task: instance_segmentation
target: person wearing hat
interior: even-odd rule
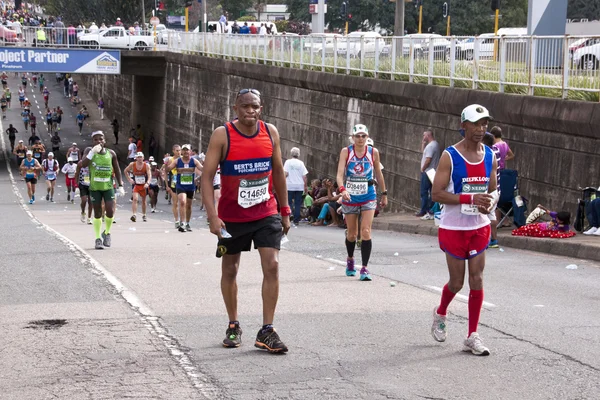
[[[124,174],[127,179],[132,185],[133,189],[132,198],[132,212],[131,221],[136,223],[137,215],[138,198],[141,198],[142,208],[142,218],[145,223],[147,221],[146,212],[146,198],[151,176],[150,165],[144,161],[144,155],[141,151],[136,153],[135,161],[131,162],[124,170]]]
[[[42,167],[46,179],[47,189],[46,201],[54,202],[53,198],[55,187],[57,177],[59,169],[59,164],[57,160],[55,160],[53,152],[49,152],[47,157],[48,158],[42,161]]]
[[[63,167],[61,171],[65,176],[65,180],[67,191],[67,201],[71,201],[71,203],[74,203],[75,195],[75,190],[77,186],[76,179],[76,174],[77,164],[73,158],[69,156],[67,159],[67,162]]]
[[[16,157],[17,165],[19,165],[19,167],[26,156],[27,147],[24,145],[24,141],[23,140],[19,140],[13,151],[13,153]]]
[[[72,158],[76,165],[78,162],[81,158],[81,151],[78,147],[76,142],[73,142],[72,144],[67,151],[67,156]]]
[[[369,134],[368,128],[363,124],[356,124],[352,131],[354,144],[342,149],[338,163],[337,180],[339,191],[342,195],[342,212],[345,216],[347,228],[347,233],[345,241],[347,252],[346,276],[355,276],[354,254],[358,234],[360,217],[361,256],[362,266],[360,272],[360,281],[371,281],[372,278],[367,268],[372,249],[371,226],[377,206],[376,185],[381,191],[381,205],[383,209],[387,204],[387,190],[381,168],[379,151],[375,148],[366,144]]]
[[[123,196],[125,193],[123,187],[123,180],[116,153],[112,150],[105,148],[105,137],[103,131],[96,131],[92,133],[92,139],[93,147],[85,150],[81,166],[83,168],[89,167],[90,181],[90,194],[94,211],[93,223],[95,235],[95,248],[99,250],[111,246],[111,228],[114,220],[115,204],[115,190],[113,186],[113,173],[118,185],[116,195]],[[105,228],[102,232],[102,222],[103,212],[102,207],[103,201],[106,214],[104,218],[105,224]]]
[[[40,164],[33,156],[33,151],[27,149],[26,154],[26,158],[21,162],[20,169],[22,175],[24,175],[27,186],[29,199],[29,204],[34,204],[35,200],[35,189],[37,182],[37,175],[41,172],[42,168]]]
[[[497,162],[492,150],[482,144],[490,118],[489,111],[481,105],[473,104],[462,110],[460,134],[465,137],[456,144],[447,148],[442,154],[433,183],[432,194],[433,201],[444,204],[439,229],[439,243],[441,250],[445,252],[449,273],[449,280],[443,288],[440,304],[433,309],[433,321],[431,332],[434,339],[439,342],[445,341],[447,336],[446,314],[448,306],[456,294],[462,289],[466,267],[468,262],[469,283],[470,289],[468,304],[468,333],[463,350],[482,356],[490,355],[490,351],[483,343],[477,331],[484,296],[483,287],[483,273],[485,265],[485,252],[490,240],[490,220],[488,216],[497,201],[497,183],[496,178]]]
[[[192,212],[192,205],[196,189],[196,182],[195,178],[196,174],[201,175],[203,166],[198,160],[191,157],[191,145],[185,144],[181,146],[181,157],[171,159],[166,169],[167,171],[177,167],[177,174],[175,191],[177,196],[177,200],[179,209],[180,224],[178,230],[181,232],[191,231],[190,223]]]
[[[151,176],[149,184],[148,191],[150,197],[151,213],[155,213],[156,209],[157,201],[162,179],[161,172],[158,168],[158,165],[151,156],[149,162],[151,169]]]
[[[115,25],[116,26],[123,26],[123,24],[120,18],[117,18]]]
[[[86,205],[87,207],[87,224],[92,225],[91,215],[92,213],[92,206],[91,199],[89,195],[90,179],[89,171],[89,167],[82,167],[82,161],[78,162],[76,172],[76,176],[78,179],[78,184],[80,196],[80,204],[81,210],[80,219],[82,223],[86,223]]]

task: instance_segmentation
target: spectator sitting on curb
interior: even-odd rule
[[[512,235],[517,236],[545,237],[556,238],[567,238],[575,236],[575,232],[571,231],[570,228],[571,214],[567,211],[554,212],[539,204],[538,204],[537,208],[541,209],[551,217],[551,221],[547,222],[532,223],[513,230]]]
[[[590,202],[587,206],[587,216],[590,223],[590,228],[584,232],[584,235],[589,235],[600,236],[600,198],[596,198]]]
[[[324,185],[327,191],[327,201],[323,205],[321,210],[317,218],[317,221],[311,225],[316,226],[328,225],[326,220],[330,220],[329,226],[339,226],[340,224],[337,209],[341,206],[337,201],[341,198],[341,194],[337,194],[337,183],[332,182],[329,178],[324,180]]]

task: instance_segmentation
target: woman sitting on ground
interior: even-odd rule
[[[570,230],[571,213],[567,211],[554,212],[539,204],[537,208],[546,213],[551,217],[551,221],[532,223],[513,230],[512,235],[519,236],[565,238],[575,236],[575,232]]]

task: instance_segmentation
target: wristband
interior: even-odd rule
[[[460,194],[459,197],[459,203],[462,204],[466,204],[473,205],[473,203],[474,195],[470,194]]]
[[[380,195],[385,196],[389,195],[388,194],[387,190],[382,192],[381,191]]]
[[[344,186],[339,186],[338,189],[340,193],[342,193],[347,190],[346,189]]]
[[[281,207],[280,212],[283,218],[284,217],[289,216],[293,213],[291,213],[291,208],[288,206],[284,206],[286,207]]]

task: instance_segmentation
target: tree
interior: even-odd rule
[[[114,23],[118,17],[125,23],[133,24],[135,21],[141,22],[143,13],[147,18],[151,13],[154,3],[150,1],[145,1],[145,11],[142,10],[140,1],[136,0],[48,0],[46,4],[46,13],[49,15],[62,16],[64,23],[83,24],[88,24],[93,21],[99,24],[103,22],[109,25]]]
[[[255,0],[220,0],[220,3],[225,13],[226,11],[229,20],[235,20],[240,17],[244,15],[247,9],[252,8],[255,3]]]
[[[571,19],[581,19],[586,18],[590,20],[600,20],[600,5],[598,1],[582,0],[569,0],[567,13],[567,17]]]

